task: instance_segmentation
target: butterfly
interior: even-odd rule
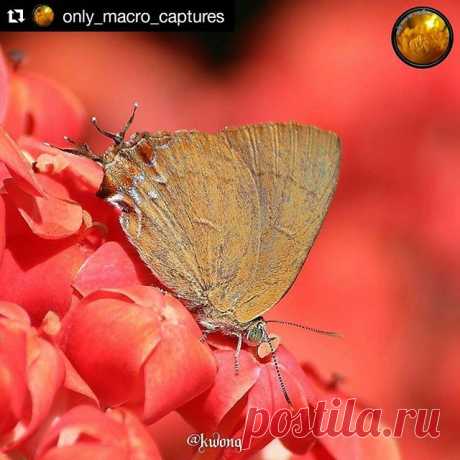
[[[125,134],[133,120],[137,104],[121,132],[113,133],[102,130],[93,116],[93,123],[99,131],[115,142],[102,156],[94,155],[86,144],[66,151],[82,154],[100,163],[104,170],[104,178],[98,194],[120,210],[120,225],[144,262],[158,279],[190,308],[206,335],[214,331],[237,337],[235,367],[238,372],[238,358],[243,342],[255,345],[271,342],[263,315],[279,301],[294,282],[319,231],[337,184],[340,156],[339,138],[333,133],[296,123],[270,123],[230,128],[211,134],[196,131],[156,132],[138,132],[125,141]],[[283,392],[289,402],[272,347],[272,352]],[[327,331],[305,328],[332,335]],[[302,327],[294,323],[281,323]]]

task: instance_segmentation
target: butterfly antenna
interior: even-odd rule
[[[274,323],[292,326],[297,327],[303,329],[307,331],[329,336],[342,338],[343,336],[339,333],[332,331],[328,331],[312,327],[307,326],[300,324],[288,321],[276,320],[265,320],[266,323]]]
[[[88,144],[85,143],[83,144],[78,143],[69,137],[64,135],[64,140],[70,144],[74,145],[74,148],[65,148],[59,147],[49,143],[44,142],[44,146],[55,148],[61,151],[85,157],[102,164],[102,160],[100,156],[94,154]]]
[[[264,330],[265,341],[269,344],[272,359],[275,369],[277,376],[278,381],[280,385],[281,390],[289,406],[293,407],[293,405],[288,393],[285,383],[282,377],[278,361],[275,350],[267,333]]]
[[[123,143],[125,136],[127,131],[131,125],[134,119],[135,114],[139,106],[139,102],[134,102],[132,111],[130,116],[121,131],[114,133],[103,129],[98,125],[96,117],[94,115],[91,119],[91,122],[100,133],[105,136],[113,140],[116,145],[119,145]]]
[[[132,124],[137,110],[139,106],[139,104],[137,101],[133,103],[133,106],[131,114],[120,133],[120,135],[122,136],[123,140],[125,136],[127,131]]]

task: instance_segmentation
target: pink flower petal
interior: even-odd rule
[[[104,459],[111,460],[161,460],[160,454],[153,440],[145,428],[135,416],[126,410],[112,410],[105,413],[91,406],[77,406],[68,412],[46,432],[37,449],[36,458],[42,460]]]
[[[125,452],[122,451],[119,446],[109,446],[102,444],[96,444],[92,441],[85,442],[79,442],[78,444],[74,445],[59,447],[55,447],[36,459],[39,460],[72,460],[76,459],[81,460],[125,460],[128,458]]]
[[[161,340],[145,366],[145,385],[146,391],[144,407],[144,419],[152,422],[160,418],[176,408],[185,404],[202,393],[212,385],[216,374],[216,366],[214,358],[208,346],[200,342],[201,332],[191,315],[180,302],[171,296],[165,295],[164,305],[160,312],[162,318],[161,327]]]
[[[18,145],[23,149],[27,150],[37,161],[39,168],[46,160],[52,167],[54,174],[58,174],[61,170],[70,173],[65,175],[66,183],[71,179],[71,184],[68,184],[70,189],[85,191],[95,194],[99,188],[103,177],[102,167],[95,162],[87,158],[62,151],[56,148],[46,146],[40,141],[30,136],[21,136],[17,141]]]
[[[91,406],[81,405],[70,410],[59,419],[48,431],[43,437],[36,451],[37,458],[41,458],[45,452],[51,449],[56,445],[73,446],[83,443],[83,446],[89,441],[97,447],[98,443],[103,445],[117,447],[121,454],[123,450],[123,441],[124,433],[123,426],[104,414],[98,409]],[[57,455],[50,458],[62,458]],[[65,460],[69,456],[62,456]],[[122,456],[120,458],[126,458]]]
[[[8,248],[4,252],[3,260],[0,265],[0,298],[22,305],[29,315],[34,325],[39,325],[46,314],[50,309],[62,317],[70,306],[72,292],[71,281],[84,260],[84,253],[78,245],[65,240],[45,241],[31,233],[9,238]]]
[[[136,284],[151,284],[153,277],[148,270],[134,263],[125,250],[118,242],[107,242],[98,248],[86,261],[79,271],[74,280],[73,285],[78,292],[84,296],[95,290],[107,288],[120,288]]]
[[[0,318],[3,317],[19,322],[26,326],[30,326],[30,321],[29,317],[27,313],[23,308],[16,304],[4,301],[0,301]]]
[[[281,390],[274,365],[270,360],[264,365],[262,365],[259,378],[248,394],[247,408],[263,408],[267,410],[269,414],[273,414],[280,409],[290,409]],[[285,355],[289,356],[289,354],[281,345],[277,353],[281,373],[286,386],[288,390],[289,396],[295,408],[308,406],[306,399],[301,386],[291,371],[290,366],[290,360],[285,360]],[[268,432],[252,441],[251,448],[244,453],[244,457],[248,457],[268,444],[273,438],[272,433]],[[238,458],[238,453],[233,449],[224,449],[223,458],[228,459]],[[237,431],[231,434],[235,437],[242,437],[244,426],[243,422]],[[305,451],[309,448],[310,442],[308,439],[302,442]],[[295,367],[299,367],[297,363]]]
[[[14,357],[15,361],[13,365],[7,365],[6,359],[0,359],[2,365],[2,374],[9,370],[10,378],[15,387],[12,396],[12,405],[23,393],[22,402],[16,404],[17,413],[14,422],[9,431],[3,434],[2,443],[2,449],[11,449],[23,442],[36,431],[49,414],[56,395],[64,380],[64,365],[56,349],[49,343],[37,336],[35,330],[23,324],[18,329],[19,322],[0,319],[0,330],[16,334],[23,333],[22,346],[19,342],[15,345],[10,341],[2,340],[3,344],[7,343],[5,356]],[[19,374],[11,372],[14,368],[19,366],[21,370]],[[18,375],[20,379],[12,380],[13,375]],[[8,336],[4,335],[3,339]]]
[[[4,54],[0,48],[0,124],[2,123],[6,112],[7,106],[9,77],[8,73],[7,66]]]
[[[5,207],[5,203],[3,198],[0,194],[0,264],[1,264],[6,242],[6,224]]]
[[[216,429],[226,415],[246,394],[255,384],[260,375],[261,370],[254,357],[246,351],[242,350],[240,356],[240,370],[237,376],[235,372],[234,361],[234,352],[217,350],[214,353],[217,363],[218,371],[212,387],[207,391],[186,405],[180,408],[179,413],[190,423],[196,428],[203,432],[209,432]]]
[[[37,346],[38,357],[29,365],[28,372],[28,385],[31,398],[31,418],[23,437],[25,437],[32,433],[37,429],[48,414],[50,410],[56,394],[64,382],[65,372],[64,364],[57,350],[49,343],[38,338],[36,342],[33,346]]]
[[[131,453],[129,460],[161,460],[161,457],[157,447],[152,438],[140,420],[129,411],[121,409],[108,411],[108,415],[116,420],[122,422],[125,428],[126,437]]]
[[[69,360],[63,352],[59,350],[60,354],[65,366],[65,378],[64,387],[73,392],[79,395],[82,395],[93,401],[99,406],[99,401],[94,393],[87,383],[83,380]]]
[[[8,169],[9,172],[18,185],[25,191],[34,196],[43,196],[43,191],[34,174],[30,163],[26,160],[16,144],[4,129],[0,125],[0,162],[3,162]]]
[[[22,417],[22,412],[27,402],[26,369],[27,364],[26,361],[27,333],[21,328],[17,327],[17,322],[1,315],[0,317],[0,360],[0,438],[8,434],[9,431],[13,429],[18,419]],[[7,313],[13,309],[20,308],[12,304],[8,304],[4,302],[0,302],[1,314]],[[18,312],[12,313],[16,316]]]
[[[18,209],[21,215],[35,234],[46,239],[61,239],[75,234],[80,229],[83,219],[82,207],[78,204],[64,201],[50,196],[46,197],[33,196],[23,191],[20,187],[16,185],[12,179],[7,179],[5,182],[5,188],[8,194]]]
[[[41,140],[54,144],[62,142],[63,136],[66,135],[77,140],[82,138],[83,133],[87,125],[86,113],[81,103],[68,89],[45,77],[29,72],[23,72],[19,70],[11,75],[10,94],[4,125],[15,139],[22,135],[29,135]]]
[[[142,393],[142,366],[160,340],[159,332],[159,319],[152,310],[140,306],[126,300],[122,300],[115,295],[97,298],[99,293],[94,293],[71,310],[68,321],[63,320],[64,334],[63,350],[79,374],[89,385],[103,405],[108,406],[118,405],[130,400],[139,398]]]

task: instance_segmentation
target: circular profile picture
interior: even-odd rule
[[[34,8],[32,17],[35,24],[41,27],[47,27],[53,22],[54,18],[54,11],[50,6],[46,5],[39,5]]]
[[[453,42],[453,33],[452,28],[448,20],[441,12],[429,7],[417,7],[406,11],[397,20],[392,31],[392,41],[393,47],[396,53],[402,61],[411,66],[419,68],[427,68],[435,66],[444,60],[450,52]]]

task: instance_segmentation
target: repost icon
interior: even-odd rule
[[[24,10],[22,9],[11,9],[7,11],[8,21],[8,23],[13,24],[21,23],[24,22]]]

